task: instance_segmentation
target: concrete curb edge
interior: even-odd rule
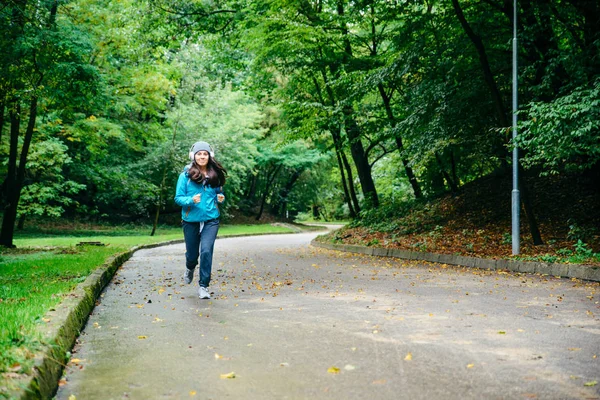
[[[415,260],[433,262],[461,266],[494,270],[507,270],[524,273],[534,273],[553,276],[569,278],[574,278],[592,281],[600,282],[600,267],[588,265],[574,264],[566,264],[535,262],[530,262],[502,259],[485,259],[473,257],[395,249],[381,248],[363,246],[325,243],[312,240],[311,245],[317,247],[340,251],[383,257],[391,257],[410,260]]]

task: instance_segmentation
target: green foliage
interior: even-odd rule
[[[272,213],[303,212],[314,206],[327,218],[345,217],[349,211],[347,195],[342,189],[337,155],[347,157],[358,197],[366,175],[371,175],[386,213],[399,216],[414,194],[408,179],[411,171],[425,196],[433,197],[495,171],[501,171],[507,156],[508,101],[511,88],[510,14],[488,2],[461,4],[468,26],[482,42],[477,50],[451,2],[430,4],[385,1],[300,3],[286,0],[203,2],[69,0],[60,2],[53,20],[50,2],[9,3],[0,14],[0,105],[5,104],[0,145],[1,177],[8,172],[8,110],[19,104],[23,116],[35,95],[39,101],[34,145],[50,140],[63,144],[64,163],[58,180],[31,169],[19,210],[23,215],[61,215],[64,211],[93,218],[145,219],[158,210],[173,211],[172,194],[177,176],[187,162],[186,153],[191,143],[202,138],[215,146],[218,159],[229,171],[224,210],[240,205],[255,213],[263,199]],[[595,169],[600,159],[598,58],[594,30],[581,28],[588,17],[581,2],[548,4],[535,2],[518,10],[523,29],[519,31],[521,82],[519,100],[524,106],[517,144],[523,151],[523,164],[542,173]],[[382,218],[382,230],[412,232],[418,225],[400,227]],[[369,204],[363,204],[365,223],[375,229],[378,223],[370,223]],[[270,183],[265,177],[274,167],[279,169]],[[368,167],[358,161],[363,155]]]
[[[574,244],[573,249],[563,248],[557,250],[555,255],[551,255],[547,254],[538,256],[516,256],[517,259],[528,261],[540,261],[550,263],[562,263],[583,264],[595,262],[595,263],[600,262],[600,253],[596,253],[585,243],[581,240],[579,240]]]
[[[84,185],[65,179],[65,168],[71,163],[71,159],[67,154],[67,148],[62,142],[55,138],[50,138],[45,141],[34,143],[34,147],[30,154],[29,161],[27,165],[27,183],[22,190],[18,211],[18,216],[43,216],[60,217],[64,211],[64,206],[70,206],[74,204],[73,197],[82,190],[86,189]]]
[[[585,170],[600,162],[600,78],[593,85],[580,87],[569,93],[559,97],[549,102],[531,102],[521,114],[527,117],[520,125],[521,129],[516,144],[526,150],[522,158],[523,165],[528,167],[541,166],[545,173],[552,173],[556,174],[564,171]]]

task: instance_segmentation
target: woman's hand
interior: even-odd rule
[[[197,194],[192,198],[194,203],[197,204],[201,201],[201,195],[199,194]]]

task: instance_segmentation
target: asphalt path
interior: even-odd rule
[[[217,239],[215,250],[211,300],[200,300],[197,295],[198,283],[183,284],[184,244],[137,251],[120,269],[104,291],[75,348],[56,397],[60,399],[391,399],[600,399],[600,295],[599,284],[552,277],[481,270],[344,253],[312,247],[309,242],[319,233]]]

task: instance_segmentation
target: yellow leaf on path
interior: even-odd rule
[[[569,351],[579,351],[582,349],[580,348],[568,348]]]
[[[333,374],[338,374],[340,371],[340,369],[334,366],[333,366],[329,368],[328,368],[327,372]]]
[[[79,363],[83,360],[81,360],[77,358],[75,358],[71,359],[71,362],[74,363]]]
[[[585,385],[583,386],[589,386],[587,387],[595,386],[597,385],[597,381],[591,381],[583,384]]]
[[[136,307],[138,308],[142,308],[145,307],[141,304],[137,304]]]
[[[499,331],[498,334],[506,334],[506,332],[504,331]]]
[[[68,398],[68,400],[76,400],[76,396],[74,395],[70,395]]]
[[[472,364],[467,364],[467,368],[473,368],[474,366],[474,364],[470,363]]]
[[[165,293],[165,289],[161,287],[158,291],[158,293],[159,295],[163,293],[164,291]]]
[[[143,335],[139,335],[138,338],[138,339],[143,340],[143,339],[147,339],[147,336]]]
[[[315,269],[321,268],[316,264],[312,264],[312,267],[317,268]]]
[[[412,353],[409,352],[404,359],[404,360],[409,361],[413,360],[412,359]]]
[[[220,377],[222,379],[234,379],[236,377],[235,372],[231,372],[226,374],[221,374]]]
[[[219,353],[215,353],[214,357],[216,358],[214,359],[219,359],[223,358],[223,356],[218,354]]]
[[[197,393],[197,392],[192,390],[192,391],[189,392],[190,397],[191,396],[195,396]]]

